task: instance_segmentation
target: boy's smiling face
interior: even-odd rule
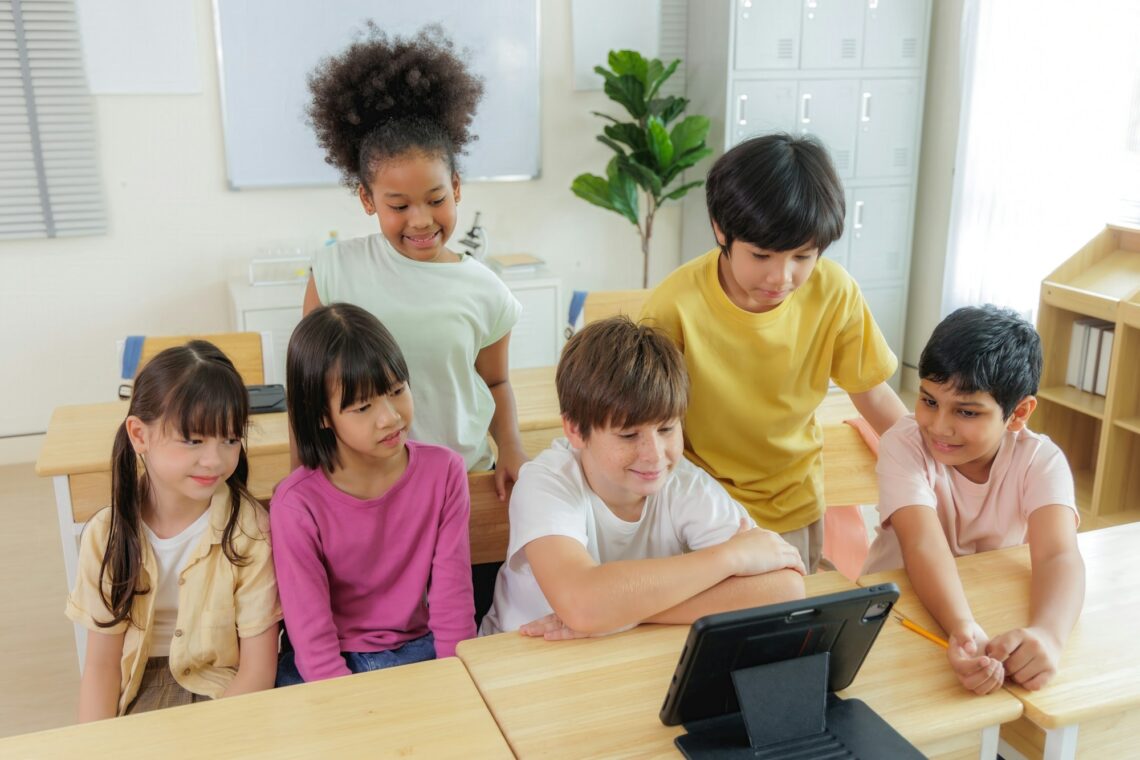
[[[683,438],[680,420],[676,419],[621,428],[606,426],[594,428],[585,439],[575,424],[564,419],[564,429],[572,446],[581,452],[581,465],[591,488],[619,517],[637,519],[644,498],[660,491],[683,454]]]
[[[723,252],[718,261],[718,276],[722,288],[731,301],[740,308],[753,313],[762,313],[774,309],[809,278],[819,258],[819,248],[811,242],[790,251],[770,251],[741,240],[733,240],[726,256]],[[713,225],[717,240],[723,251],[725,238],[718,226]]]
[[[938,463],[954,467],[971,481],[980,483],[988,481],[990,468],[1006,431],[1015,431],[1023,428],[1036,405],[1035,397],[1027,396],[1021,400],[1008,419],[1003,419],[1002,408],[989,392],[962,393],[950,381],[936,383],[928,379],[922,379],[915,411],[915,418],[927,449]]]

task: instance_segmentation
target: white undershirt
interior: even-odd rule
[[[209,512],[208,508],[202,515],[178,534],[170,538],[160,538],[143,522],[143,529],[155,555],[158,576],[155,592],[155,607],[154,620],[150,634],[151,643],[149,657],[168,657],[177,620],[179,596],[179,576],[209,524]]]

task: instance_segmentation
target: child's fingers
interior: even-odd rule
[[[1020,630],[1013,630],[997,636],[989,642],[986,648],[986,654],[999,661],[1004,662],[1019,649],[1023,639]]]
[[[739,525],[737,533],[742,533],[747,532],[750,528],[748,521],[744,518],[740,518]]]
[[[522,635],[538,637],[543,636],[548,632],[563,627],[563,623],[556,613],[552,613],[520,626],[519,631]]]
[[[506,501],[506,482],[507,472],[505,467],[500,467],[495,470],[494,480],[497,496],[500,501]]]

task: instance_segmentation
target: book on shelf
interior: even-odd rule
[[[488,256],[487,260],[494,270],[502,274],[513,274],[535,272],[544,267],[545,261],[533,255],[522,253],[515,254],[501,254]]]
[[[1114,329],[1113,323],[1091,318],[1083,318],[1073,322],[1066,373],[1066,384],[1082,391],[1104,395],[1107,383],[1111,354],[1112,340],[1110,336],[1106,341],[1105,335],[1112,336]]]

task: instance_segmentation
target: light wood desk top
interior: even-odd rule
[[[624,633],[593,639],[553,642],[506,633],[460,643],[458,651],[516,755],[524,759],[531,757],[677,757],[673,739],[685,729],[663,725],[657,717],[688,632],[688,626],[644,625]],[[943,737],[972,732],[1020,714],[1021,706],[1006,694],[985,702],[959,695],[954,677],[926,663],[941,663],[939,656],[897,634],[905,632],[887,627],[880,638],[858,679],[842,696],[862,698],[922,749],[939,751]],[[856,587],[837,573],[822,573],[806,579],[808,595],[815,596]]]
[[[0,756],[7,758],[140,757],[190,758],[211,757],[259,757],[272,758],[351,757],[512,758],[509,748],[459,659],[449,658],[352,676],[47,731],[0,739]]]
[[[1078,534],[1078,541],[1086,568],[1086,596],[1082,614],[1067,643],[1057,676],[1043,689],[1033,693],[1012,685],[1007,689],[1024,703],[1026,717],[1046,729],[1087,721],[1140,707],[1140,666],[1136,665],[1135,653],[1140,616],[1140,522]],[[1028,545],[958,558],[957,563],[965,592],[977,620],[990,636],[1028,624],[1031,565]],[[941,630],[916,597],[904,571],[894,571],[860,577],[860,585],[892,581],[904,592],[899,604],[900,612],[933,631]]]

